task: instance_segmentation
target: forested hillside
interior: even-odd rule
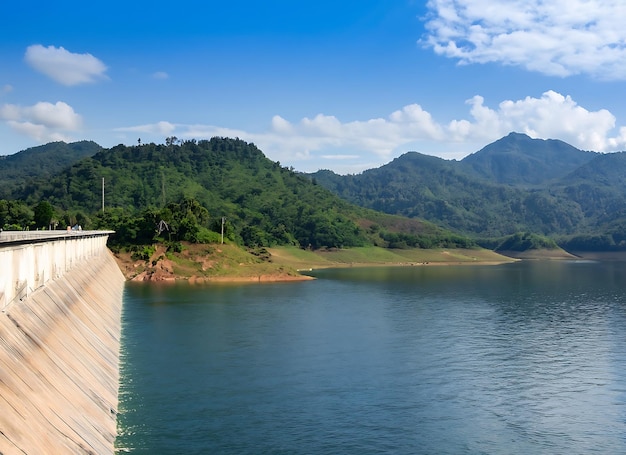
[[[346,200],[370,208],[409,217],[418,217],[475,238],[498,238],[522,232],[530,232],[553,237],[565,246],[577,249],[618,249],[626,248],[624,232],[626,227],[626,153],[599,154],[581,151],[560,141],[532,139],[525,135],[512,133],[460,161],[449,161],[412,152],[403,155],[384,166],[355,175],[340,176],[330,171],[320,171],[310,175],[311,179],[328,188]]]
[[[58,211],[72,214],[68,223],[87,224],[116,230],[118,239],[148,244],[156,235],[166,239],[202,242],[217,241],[224,226],[225,238],[250,246],[269,246],[277,244],[291,244],[310,248],[356,246],[371,244],[386,246],[472,246],[471,241],[425,222],[386,215],[352,205],[306,177],[267,159],[257,147],[238,139],[220,138],[198,141],[179,141],[169,137],[166,144],[148,144],[129,147],[121,145],[104,150],[71,166],[54,177],[15,188],[11,196],[33,207],[44,200]],[[104,177],[105,209],[102,213],[102,181]]]
[[[516,133],[509,134],[461,160],[462,167],[473,172],[479,177],[495,183],[527,187],[533,187],[547,184],[564,177],[578,168],[594,159],[598,153],[582,151],[562,141],[551,139],[547,140],[533,139],[524,134]]]
[[[16,229],[71,225],[116,229],[119,243],[149,243],[155,238],[201,242],[220,240],[223,226],[225,238],[251,247],[289,244],[312,248],[373,245],[400,247],[472,246],[474,241],[495,248],[509,236],[537,234],[557,240],[560,246],[570,250],[605,250],[626,249],[626,153],[600,154],[580,151],[560,141],[541,141],[514,132],[460,161],[451,161],[410,151],[384,166],[355,175],[341,176],[327,170],[308,175],[298,173],[266,158],[258,148],[239,139],[219,138],[199,141],[168,138],[165,144],[121,145],[105,150],[90,141],[72,144],[54,143],[0,159],[7,177],[1,181],[0,227]],[[102,178],[105,190],[104,213],[102,209]]]
[[[554,196],[548,192],[524,189],[480,179],[466,172],[458,162],[453,162],[413,152],[409,152],[380,168],[369,170],[357,175],[340,176],[329,171],[321,171],[311,175],[313,179],[348,201],[377,210],[409,217],[418,217],[466,234],[483,237],[498,237],[524,231],[546,234],[558,233],[567,234],[576,232],[583,218],[580,208],[572,201]]]
[[[35,178],[42,179],[48,178],[56,174],[65,168],[85,157],[90,157],[102,149],[99,145],[91,141],[81,141],[72,143],[55,142],[32,148],[7,156],[0,156],[0,199],[7,198],[15,188],[23,185]]]

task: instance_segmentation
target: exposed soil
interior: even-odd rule
[[[155,251],[148,260],[137,260],[129,251],[115,254],[119,266],[127,280],[159,282],[187,281],[191,283],[224,282],[250,283],[312,280],[310,276],[302,275],[298,270],[308,270],[331,267],[356,267],[381,265],[392,266],[421,266],[438,265],[497,264],[516,260],[481,250],[421,250],[396,252],[391,255],[386,251],[383,259],[374,257],[376,250],[328,250],[312,252],[294,251],[277,248],[262,249],[247,252],[233,245],[209,245],[185,244],[182,251],[178,253],[168,252],[164,245],[157,245]]]
[[[169,282],[186,281],[193,283],[220,282],[273,282],[310,280],[312,278],[272,263],[266,260],[262,260],[233,246],[225,245],[218,247],[188,244],[181,253],[168,253],[164,245],[157,245],[156,250],[148,260],[135,259],[131,252],[122,252],[114,254],[117,263],[127,280],[134,281]]]

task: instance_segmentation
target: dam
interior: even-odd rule
[[[119,354],[124,278],[106,244],[110,231],[58,231],[8,232],[0,232],[0,420],[0,454],[113,454],[116,433],[119,377]]]

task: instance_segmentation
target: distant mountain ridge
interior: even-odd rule
[[[389,213],[420,218],[474,237],[499,237],[525,231],[560,237],[588,235],[595,236],[609,236],[608,243],[622,241],[626,231],[626,152],[605,154],[582,151],[562,141],[533,139],[524,134],[511,133],[460,161],[449,161],[413,152],[409,152],[378,168],[369,170],[357,175],[340,176],[330,171],[313,172],[310,177],[348,201]]]
[[[265,247],[277,245],[297,245],[303,248],[331,248],[372,245],[381,246],[414,244],[452,247],[476,245],[473,241],[421,220],[397,217],[363,208],[347,202],[321,186],[267,158],[255,145],[238,139],[216,137],[209,140],[168,141],[167,145],[150,143],[134,146],[118,145],[77,161],[50,178],[36,179],[13,188],[12,199],[24,201],[32,207],[44,200],[59,210],[70,211],[76,220],[98,219],[98,226],[114,230],[118,239],[143,244],[151,242],[162,219],[173,229],[172,238],[207,239],[224,229],[226,237],[250,247]],[[104,201],[106,209],[102,210],[102,178],[106,183]]]
[[[14,154],[0,157],[0,174],[2,178],[0,182],[0,198],[6,197],[10,194],[10,190],[17,185],[22,185],[35,178],[44,178],[51,177],[65,168],[77,162],[83,158],[92,156],[103,148],[93,141],[82,141],[70,143],[59,141],[27,149]]]
[[[509,135],[494,142],[461,160],[463,164],[469,166],[477,175],[490,181],[503,184],[537,186],[562,178],[571,172],[594,159],[599,153],[582,151],[562,141],[552,139],[544,140],[531,138],[525,134],[511,133]]]
[[[166,207],[168,203],[191,197],[201,202],[213,216],[224,213],[246,229],[238,234],[251,244],[265,245],[274,242],[297,242],[303,245],[337,245],[358,244],[374,237],[388,245],[417,244],[418,236],[428,235],[440,242],[464,243],[463,239],[449,236],[468,236],[479,241],[499,238],[522,232],[534,233],[558,239],[562,247],[626,250],[626,152],[604,154],[581,151],[561,141],[533,139],[523,134],[511,133],[460,161],[451,161],[415,152],[405,153],[386,165],[355,175],[340,176],[327,169],[309,175],[294,173],[267,159],[254,145],[227,138],[215,138],[210,141],[187,141],[166,145],[118,146],[108,150],[88,141],[73,144],[55,143],[0,159],[0,198],[23,200],[32,206],[45,200],[64,210],[96,211],[101,203],[101,178],[105,176],[107,184],[107,203],[126,212],[154,207]],[[358,212],[352,204],[377,211]],[[381,212],[408,218],[384,218]],[[340,197],[330,197],[322,187]],[[410,237],[395,235],[409,231]],[[435,226],[453,231],[436,230]]]

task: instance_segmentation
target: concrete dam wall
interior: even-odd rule
[[[56,238],[13,239],[5,232],[0,234],[0,352],[0,454],[114,454],[119,377],[119,352],[122,299],[124,279],[114,259],[106,247],[107,233],[63,234]]]

